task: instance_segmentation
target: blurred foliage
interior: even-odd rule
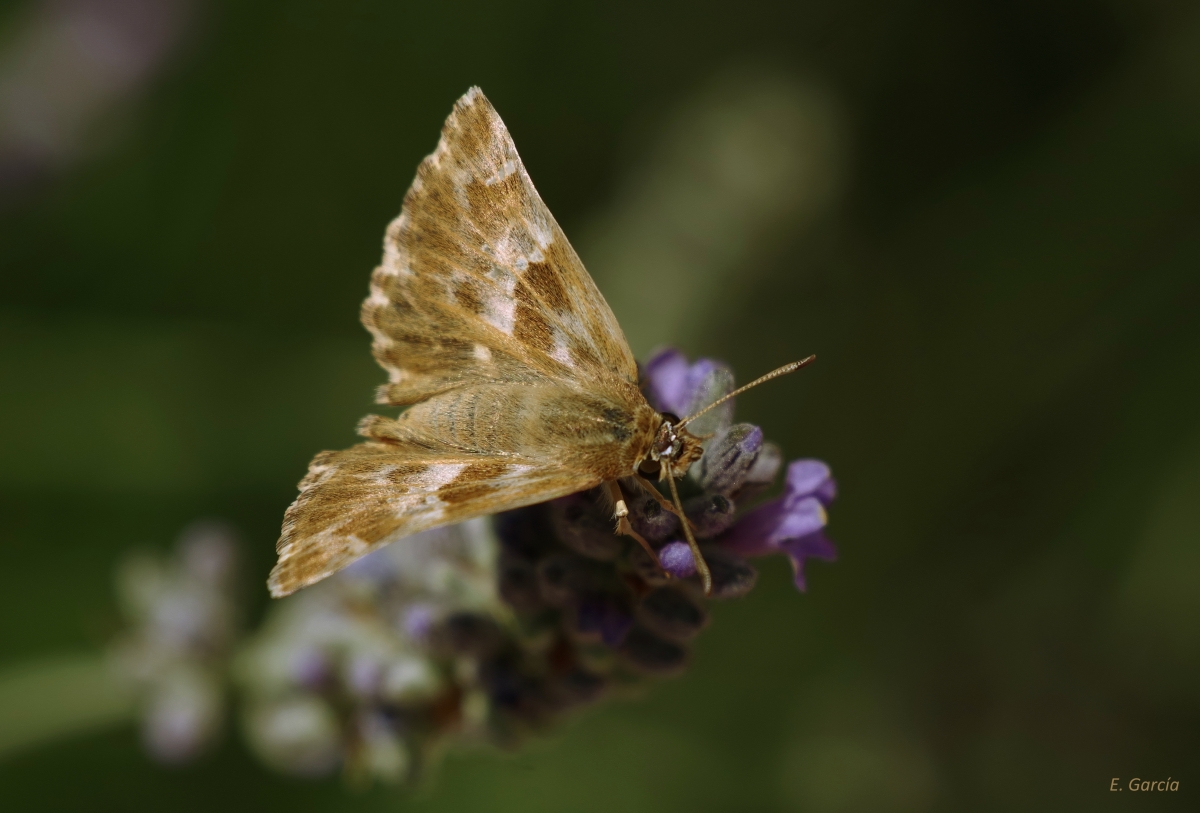
[[[718,607],[687,675],[634,702],[603,708],[520,755],[460,754],[418,795],[281,779],[249,758],[235,740],[192,767],[164,770],[143,756],[133,726],[32,749],[0,763],[5,808],[25,810],[397,809],[454,810],[1094,810],[1131,803],[1108,789],[1111,777],[1179,778],[1182,791],[1156,799],[1158,808],[1194,809],[1193,767],[1200,763],[1200,639],[1197,632],[1200,520],[1200,20],[1191,4],[1121,0],[684,4],[242,2],[202,4],[190,32],[149,91],[96,123],[96,150],[5,202],[0,225],[0,508],[6,518],[0,586],[0,664],[100,647],[118,623],[110,573],[130,545],[168,542],[196,516],[222,516],[242,530],[259,613],[280,517],[312,452],[346,445],[379,380],[356,315],[383,231],[455,97],[480,83],[506,120],[534,181],[583,256],[623,322],[639,312],[612,235],[654,240],[620,224],[630,205],[654,214],[671,205],[650,193],[656,152],[708,119],[689,112],[740,75],[819,106],[821,127],[780,132],[835,134],[821,205],[784,201],[763,231],[752,222],[722,234],[753,242],[746,268],[699,260],[700,273],[725,275],[671,336],[640,320],[630,335],[729,360],[743,377],[816,351],[813,369],[745,396],[738,410],[795,455],[829,460],[842,488],[834,527],[842,560],[811,571],[807,596],[795,595],[784,561],[768,567],[750,599]],[[646,298],[689,296],[651,275]],[[0,24],[7,37],[23,4],[7,3]]]

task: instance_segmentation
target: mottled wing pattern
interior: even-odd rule
[[[636,383],[636,363],[616,319],[534,187],[498,114],[477,87],[458,100],[444,127],[437,149],[421,163],[400,215],[387,229],[383,262],[373,273],[370,295],[362,308],[362,321],[374,336],[373,354],[389,375],[389,383],[379,388],[378,401],[390,404],[411,404],[466,383],[551,379],[601,387]]]
[[[267,582],[273,596],[282,597],[331,575],[362,556],[401,537],[483,514],[523,506],[587,489],[598,483],[589,475],[518,457],[489,457],[431,449],[419,444],[369,441],[342,451],[322,452],[311,462],[308,474],[300,484],[300,495],[285,514],[278,561]]]

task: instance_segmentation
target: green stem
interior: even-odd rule
[[[16,664],[0,669],[0,758],[58,739],[134,720],[134,704],[132,696],[113,675],[102,654],[59,655],[39,661]]]

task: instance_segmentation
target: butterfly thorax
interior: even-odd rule
[[[671,468],[678,476],[684,472],[703,455],[702,440],[692,434],[685,428],[677,425],[678,419],[668,413],[662,417],[662,421],[642,469],[659,467],[660,480],[666,476],[666,467],[662,463],[669,462]]]

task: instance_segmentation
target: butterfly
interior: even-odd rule
[[[689,433],[687,424],[708,409],[761,382],[805,365],[812,357],[774,371],[687,418],[657,413],[639,390],[637,365],[616,318],[534,187],[503,122],[479,88],[473,87],[457,101],[443,128],[436,150],[421,163],[398,217],[387,227],[381,264],[374,270],[360,319],[373,337],[373,355],[389,376],[377,392],[377,403],[409,407],[396,418],[369,415],[357,427],[365,441],[348,449],[316,454],[284,519],[277,561],[267,583],[273,596],[283,596],[321,580],[375,549],[423,530],[538,503],[601,486],[612,504],[616,532],[633,537],[654,557],[654,550],[630,526],[623,488],[648,490],[669,510],[683,516],[675,482],[702,454],[704,437]],[[707,593],[712,579],[686,519],[681,522]],[[668,501],[645,477],[656,475],[667,482],[674,501]]]

